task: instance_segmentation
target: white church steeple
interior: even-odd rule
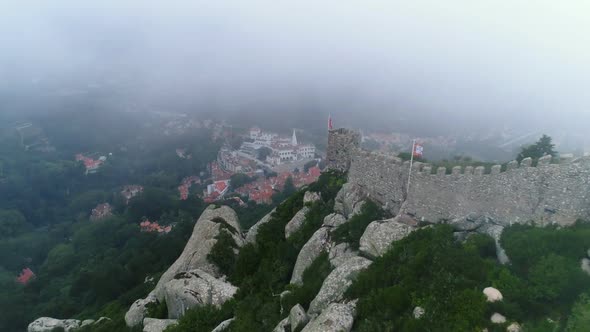
[[[297,140],[296,133],[295,129],[293,129],[293,132],[291,144],[294,146],[297,146],[298,144]]]

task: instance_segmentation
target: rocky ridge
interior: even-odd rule
[[[348,243],[336,243],[331,238],[331,232],[339,226],[347,222],[360,211],[367,198],[357,186],[345,184],[336,196],[334,212],[326,216],[321,225],[303,246],[298,254],[291,277],[291,284],[301,285],[303,273],[322,253],[327,253],[333,269],[311,302],[307,311],[299,304],[285,309],[290,314],[275,327],[274,331],[351,331],[356,313],[356,302],[345,300],[344,294],[360,272],[369,267],[373,259],[384,254],[393,242],[401,240],[420,227],[418,222],[411,216],[403,213],[391,219],[377,220],[370,223],[361,237],[359,250],[353,250]],[[221,232],[226,232],[231,235],[238,247],[255,242],[259,227],[272,219],[273,210],[253,226],[246,236],[242,235],[235,211],[228,207],[208,206],[195,224],[191,237],[181,255],[162,276],[154,289],[146,298],[136,300],[125,315],[126,324],[131,327],[143,324],[144,331],[158,332],[173,324],[190,308],[209,304],[219,306],[234,296],[238,289],[227,281],[215,265],[208,261],[207,257]],[[468,216],[447,221],[455,231],[459,241],[473,233],[487,234],[495,238],[500,262],[502,250],[498,244],[503,227],[486,216]],[[284,231],[287,237],[302,226],[310,209],[309,205],[322,197],[317,193],[305,193],[306,203],[287,224]],[[165,300],[168,310],[169,319],[156,319],[147,317],[147,305]],[[46,331],[35,327],[71,324],[65,330],[80,326],[83,322],[67,320],[56,323],[47,318],[41,318],[31,324],[29,331],[35,332]],[[233,318],[220,323],[214,331],[223,331],[232,323]],[[417,320],[427,309],[420,308],[415,314]]]
[[[242,235],[237,215],[234,210],[227,206],[217,207],[211,204],[203,212],[195,224],[192,234],[179,258],[174,262],[162,276],[153,290],[146,298],[135,301],[125,315],[126,326],[132,327],[142,324],[147,314],[147,306],[151,303],[155,303],[165,301],[168,308],[169,318],[175,319],[180,317],[187,309],[207,304],[220,305],[233,296],[237,288],[226,282],[224,277],[215,265],[208,261],[207,256],[217,241],[217,236],[222,232],[226,232],[231,235],[238,247],[244,246],[245,240]]]
[[[99,325],[106,321],[110,321],[110,319],[106,317],[102,317],[97,320],[89,319],[85,320],[69,319],[59,319],[48,317],[40,317],[28,325],[27,332],[51,332],[57,330],[62,330],[66,332],[76,331],[79,328],[88,326],[93,325]]]

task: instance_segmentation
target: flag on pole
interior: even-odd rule
[[[419,143],[415,143],[414,146],[413,152],[413,156],[417,158],[421,158],[423,155],[423,146]]]
[[[331,130],[333,129],[333,124],[331,116],[331,114],[329,115],[328,124],[328,129]]]

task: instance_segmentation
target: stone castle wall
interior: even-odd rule
[[[360,133],[353,130],[342,128],[331,130],[330,129],[328,137],[327,163],[329,168],[334,170],[345,171],[349,169],[352,155],[354,150],[360,148],[360,144],[361,138]]]
[[[503,171],[500,165],[493,166],[490,174],[485,174],[484,167],[454,167],[449,175],[445,168],[433,169],[428,164],[414,163],[409,193],[406,193],[409,165],[398,158],[373,152],[362,151],[357,145],[340,150],[341,145],[328,145],[328,154],[338,156],[338,161],[333,164],[328,159],[328,167],[342,169],[348,160],[348,181],[356,186],[368,196],[396,214],[402,210],[415,216],[420,219],[433,222],[448,219],[482,216],[487,216],[502,224],[536,222],[541,224],[556,223],[563,225],[569,225],[579,218],[590,219],[590,159],[584,158],[565,164],[550,164],[551,156],[543,157],[536,167],[531,167],[531,159],[525,159],[520,164],[515,161],[509,163]],[[339,137],[338,142],[344,142],[347,140]],[[340,137],[348,132],[341,132]]]

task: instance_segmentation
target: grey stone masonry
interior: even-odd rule
[[[491,174],[494,175],[500,174],[501,170],[501,165],[493,165],[491,169]]]
[[[517,168],[518,168],[518,162],[514,160],[512,161],[510,161],[507,165],[507,171],[513,170]]]
[[[482,176],[485,172],[485,168],[483,166],[479,166],[477,167],[476,167],[474,171],[474,175],[478,176]]]
[[[524,168],[525,167],[531,167],[532,163],[532,159],[530,158],[526,158],[521,161],[520,167]]]
[[[399,213],[404,202],[404,212],[413,215],[418,220],[434,222],[464,217],[470,215],[487,216],[499,224],[526,223],[533,221],[539,224],[551,224],[570,225],[578,219],[590,219],[590,158],[580,158],[564,164],[551,164],[551,156],[542,157],[534,168],[530,158],[523,159],[520,164],[515,161],[508,162],[505,172],[500,165],[493,165],[490,173],[486,174],[484,167],[466,167],[461,174],[461,169],[453,168],[451,174],[446,174],[446,169],[441,167],[436,170],[436,174],[431,174],[431,167],[423,164],[413,170],[409,193],[405,193],[410,166],[396,157],[362,150],[356,145],[348,146],[338,152],[332,151],[342,148],[343,140],[337,140],[337,145],[328,145],[328,154],[340,156],[337,165],[345,165],[349,160],[348,175],[348,185],[353,186],[370,199],[384,206],[394,214]]]
[[[538,166],[545,166],[550,164],[552,159],[552,157],[551,155],[547,155],[540,158],[539,158],[538,162]]]
[[[328,146],[333,147],[327,151],[327,165],[328,169],[343,171],[347,171],[350,166],[352,154],[352,150],[360,147],[361,136],[359,132],[348,129],[341,128],[339,129],[330,130],[328,134]]]

